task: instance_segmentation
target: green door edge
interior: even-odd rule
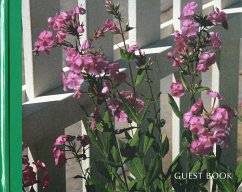
[[[0,142],[1,140],[0,170],[1,174],[0,187],[0,192],[18,192],[22,191],[22,161],[21,157],[22,149],[22,76],[22,39],[21,16],[21,0],[0,0],[1,10],[0,15],[0,35],[1,43],[0,52],[1,62],[0,75],[1,103],[1,123]]]

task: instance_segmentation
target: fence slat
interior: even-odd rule
[[[129,39],[131,43],[133,42],[137,42],[141,47],[148,44],[160,39],[160,0],[153,0],[152,3],[150,1],[144,0],[129,0],[128,6],[129,12],[129,23],[131,27],[135,28],[129,32]]]
[[[220,9],[223,9],[228,7],[238,2],[240,2],[240,0],[214,0],[214,7],[216,7]]]
[[[85,27],[84,25],[85,31],[83,38],[85,39],[90,38],[92,38],[94,33],[97,28],[101,28],[105,20],[108,19],[113,20],[112,16],[106,12],[105,7],[105,3],[104,1],[96,0],[87,0],[89,1],[83,0],[78,0],[78,4],[84,7],[87,11],[86,15],[81,16],[81,21],[84,21]],[[94,45],[98,47],[102,47],[109,60],[113,60],[113,53],[114,55],[113,46],[113,36],[110,32],[109,34],[105,34],[105,38],[101,38],[94,42]]]
[[[47,25],[47,21],[48,17],[53,16],[60,11],[60,1],[55,1],[51,3],[47,0],[37,1],[39,0],[23,0],[22,7],[23,5],[23,29],[24,59],[25,68],[26,88],[27,96],[31,99],[57,87],[61,85],[61,81],[60,74],[62,67],[61,49],[54,49],[49,56],[44,53],[37,57],[32,56],[33,45],[40,32],[44,29],[48,29]]]
[[[172,159],[174,160],[179,153],[181,149],[181,139],[180,141],[181,135],[181,130],[183,126],[183,122],[173,113],[172,114]],[[175,30],[180,30],[181,26],[181,22],[179,19],[181,15],[183,10],[183,6],[188,2],[191,2],[188,0],[182,0],[176,1],[178,0],[173,0],[173,25]],[[189,106],[189,97],[187,96],[183,96],[183,97],[179,99],[175,99],[181,111],[181,112],[185,112],[189,110],[188,108]],[[202,12],[202,3],[200,0],[198,3],[197,13]],[[173,81],[175,82],[177,78],[176,78],[178,74],[175,73],[173,77]]]

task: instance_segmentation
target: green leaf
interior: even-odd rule
[[[146,154],[151,147],[155,141],[153,134],[153,133],[155,126],[155,122],[152,120],[149,121],[150,123],[147,130],[146,134],[144,138],[143,153]]]
[[[197,160],[194,164],[192,168],[191,173],[193,173],[200,172],[202,165],[202,161],[201,160]]]
[[[210,172],[214,172],[215,171],[216,172],[218,166],[217,163],[216,157],[212,156],[209,156],[205,158],[203,163],[208,170]]]
[[[145,118],[149,108],[150,102],[150,100],[151,102],[150,97],[146,103],[145,107],[142,112],[140,118],[140,122],[143,122],[144,118]]]
[[[106,109],[104,113],[103,119],[104,123],[105,123],[109,124],[110,122],[110,115],[108,109]]]
[[[147,186],[151,186],[151,185],[156,178],[157,178],[161,171],[161,163],[159,155],[156,155],[155,158],[154,158],[151,160],[147,176],[146,179],[147,177]]]
[[[120,156],[119,153],[117,146],[114,145],[111,150],[111,152],[114,162],[119,163],[117,162],[121,162]]]
[[[184,152],[184,151],[185,150],[181,151],[179,155],[174,159],[172,163],[168,169],[167,173],[165,177],[165,179],[169,179],[168,178],[176,169],[179,163],[179,161],[181,157]]]
[[[209,88],[207,87],[200,86],[196,88],[195,91],[196,94],[201,92],[204,91],[209,90]]]
[[[238,116],[239,121],[241,121],[242,123],[242,117],[238,115],[237,118]]]
[[[141,157],[135,157],[132,159],[127,161],[126,164],[128,168],[128,169],[131,173],[133,175],[139,180],[142,180],[145,176],[145,167],[144,169],[143,161]]]
[[[217,186],[218,184],[218,189],[219,189],[224,192],[228,192],[232,191],[230,192],[236,191],[235,188],[235,187],[232,183],[231,181],[224,179],[218,179],[217,181],[216,179]]]
[[[163,158],[168,152],[169,150],[169,141],[167,136],[166,136],[161,146],[160,153]]]
[[[133,137],[129,142],[130,146],[133,147],[138,147],[138,146],[140,142],[140,136],[141,132],[140,128],[138,128],[135,133]]]
[[[235,173],[236,177],[237,175],[238,181],[236,182],[241,183],[242,181],[242,161],[237,167]]]
[[[91,144],[94,145],[97,149],[102,150],[102,147],[99,141],[98,140],[96,135],[91,128],[88,127],[86,130],[87,131],[87,135],[88,135],[91,141]]]
[[[152,146],[155,141],[155,140],[152,136],[148,136],[146,135],[144,139],[144,143],[143,150],[144,155],[147,153]]]
[[[169,101],[168,101],[172,108],[174,113],[175,113],[178,118],[182,119],[183,117],[183,115],[180,111],[175,101],[171,95],[169,94],[168,93],[169,99]]]
[[[135,84],[136,86],[140,85],[143,81],[145,76],[145,69],[139,69],[137,73]]]
[[[119,93],[119,95],[123,102],[124,106],[124,110],[125,112],[128,116],[130,118],[135,122],[138,124],[140,124],[140,121],[136,113],[132,107],[131,107],[126,98],[125,98],[121,95]]]
[[[126,60],[127,60],[126,53],[126,51],[124,49],[120,48],[120,53],[121,59]]]
[[[182,73],[180,73],[180,79],[183,85],[186,90],[188,89],[188,84]]]

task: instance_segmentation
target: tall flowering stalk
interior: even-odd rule
[[[178,69],[179,75],[177,82],[172,83],[171,88],[170,103],[174,111],[183,121],[182,140],[183,148],[182,155],[185,154],[186,161],[184,169],[185,173],[200,172],[216,173],[225,170],[220,160],[222,149],[228,147],[230,143],[230,135],[232,128],[231,119],[238,114],[235,110],[226,105],[216,106],[216,100],[226,100],[223,96],[207,87],[202,86],[201,73],[207,72],[212,65],[216,62],[216,50],[221,48],[222,42],[217,32],[212,31],[214,26],[221,26],[226,29],[228,28],[227,19],[227,15],[222,11],[216,8],[213,12],[205,16],[196,14],[197,2],[190,2],[185,5],[182,14],[180,18],[181,22],[181,27],[180,31],[175,31],[174,36],[174,51],[167,54],[167,57],[173,60],[172,66]],[[205,190],[201,185],[205,185],[202,180],[194,182],[188,178],[184,181],[186,182],[174,180],[176,190],[190,191]],[[179,111],[172,96],[180,98],[187,95],[190,99],[190,109],[186,112]],[[234,185],[235,179],[228,184],[220,179],[214,179],[213,191],[217,184],[221,190],[226,188],[234,191],[238,186]],[[207,92],[207,96],[213,100],[213,104],[211,109],[206,109],[200,96],[201,92]],[[217,154],[214,154],[213,149],[215,144],[217,147]],[[209,163],[213,163],[215,165],[209,168]]]
[[[192,183],[188,181],[174,180],[175,171],[180,171],[180,160],[186,152],[187,160],[186,172],[192,170],[201,171],[205,159],[208,165],[209,160],[219,163],[212,152],[213,145],[216,144],[222,148],[229,146],[229,136],[231,129],[230,121],[235,112],[227,106],[213,106],[211,110],[205,109],[202,100],[197,98],[198,93],[206,90],[208,95],[214,99],[224,99],[220,94],[202,86],[199,77],[199,73],[206,72],[216,59],[216,49],[221,48],[221,41],[218,34],[214,32],[208,32],[207,29],[215,25],[222,25],[227,29],[227,14],[216,9],[212,14],[205,16],[194,14],[197,4],[193,2],[185,5],[182,17],[182,29],[174,33],[175,39],[174,51],[169,53],[168,57],[173,59],[173,67],[178,67],[180,74],[180,81],[172,83],[171,88],[170,102],[175,112],[184,122],[184,128],[183,139],[184,149],[172,163],[166,173],[163,169],[162,160],[169,150],[169,141],[167,137],[162,139],[161,130],[165,123],[160,117],[160,108],[155,104],[159,99],[152,87],[152,59],[147,59],[137,44],[127,45],[123,35],[134,28],[125,23],[119,10],[119,4],[114,4],[111,0],[106,0],[106,10],[114,17],[114,21],[107,19],[102,26],[95,31],[93,36],[88,39],[81,39],[84,32],[84,24],[80,19],[79,14],[86,14],[86,10],[82,7],[77,7],[69,11],[59,13],[48,19],[48,26],[53,29],[41,32],[35,43],[34,53],[46,52],[48,55],[54,47],[60,47],[64,48],[67,71],[61,73],[64,91],[73,90],[73,98],[82,99],[85,94],[93,105],[93,112],[89,113],[84,107],[80,106],[87,116],[86,129],[87,135],[74,136],[62,135],[57,138],[53,145],[53,155],[56,166],[63,166],[68,159],[76,159],[80,167],[80,174],[73,178],[85,180],[86,189],[90,192],[107,191],[111,192],[120,191],[132,192],[139,191],[143,192],[168,191],[173,187],[177,191],[204,191],[207,179]],[[108,61],[103,50],[92,45],[96,39],[105,37],[105,34],[110,32],[116,35],[120,35],[123,41],[123,46],[120,50],[121,59],[128,64],[128,73],[121,71],[119,62]],[[191,102],[191,108],[185,113],[180,112],[172,96],[180,97],[189,94]],[[142,85],[146,85],[150,90],[146,93],[140,93],[137,88]],[[115,122],[126,122],[127,126],[120,129],[115,129]],[[90,158],[90,166],[87,170],[83,168],[82,162]],[[196,154],[198,159],[191,168],[192,158],[191,154]],[[75,43],[71,43],[67,39],[68,35],[75,37]],[[88,156],[87,151],[89,147],[96,156]],[[65,152],[70,153],[70,158],[65,156]],[[131,70],[132,65],[136,66],[135,70]],[[214,169],[206,171],[216,171]]]

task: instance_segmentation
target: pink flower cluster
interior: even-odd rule
[[[195,153],[202,156],[210,154],[212,152],[214,144],[218,145],[222,148],[228,146],[230,139],[230,132],[232,126],[230,122],[232,117],[236,115],[235,111],[228,107],[224,106],[213,108],[211,112],[209,113],[204,109],[203,102],[200,98],[183,117],[183,121],[184,127],[189,129],[198,139],[191,141],[190,148],[191,152]],[[208,92],[213,97],[219,93],[215,92]],[[215,96],[221,99],[220,95]]]
[[[187,62],[187,58],[191,57],[192,53],[196,51],[199,51],[199,54],[195,57],[198,57],[199,62],[197,66],[196,65],[197,72],[206,72],[211,65],[215,63],[216,59],[215,49],[219,49],[222,43],[220,38],[217,32],[211,32],[206,34],[208,35],[203,35],[203,30],[212,25],[219,25],[227,23],[227,17],[224,12],[217,9],[206,17],[200,18],[202,16],[196,15],[195,11],[198,6],[196,2],[191,2],[184,5],[183,12],[180,18],[182,23],[181,31],[175,31],[174,36],[174,48],[173,52],[169,52],[167,55],[168,58],[173,59],[172,67],[180,67],[189,65],[190,63]],[[201,44],[201,38],[204,45],[198,50],[196,46]],[[204,18],[206,21],[205,23]]]
[[[37,183],[41,183],[43,187],[43,188],[47,188],[49,186],[50,180],[47,169],[45,163],[42,162],[38,160],[37,162],[33,162],[33,163],[36,167],[36,171],[34,171],[33,166],[30,165],[28,156],[26,155],[25,154],[22,158],[22,168],[23,166],[22,174],[22,178],[23,188],[32,186]],[[40,177],[40,172],[43,171],[43,175],[41,180],[39,179]],[[38,174],[38,178],[37,180],[37,176]]]
[[[62,79],[64,87],[64,91],[66,91],[70,89],[74,90],[75,94],[73,95],[77,98],[78,98],[82,95],[81,87],[85,80],[86,77],[87,81],[90,76],[101,76],[105,74],[109,74],[112,79],[117,83],[121,83],[125,81],[127,78],[127,74],[123,72],[120,72],[120,67],[118,63],[109,64],[107,60],[104,56],[91,54],[89,52],[85,52],[85,54],[82,50],[82,54],[75,49],[73,48],[66,48],[66,64],[69,68],[69,71],[65,73],[63,71],[62,75]],[[103,90],[100,91],[104,94],[108,94],[112,88],[108,81],[104,81]],[[92,47],[90,43],[84,42],[85,44],[85,49],[89,49]]]
[[[74,142],[75,138],[78,141],[80,141],[80,143],[83,148],[88,145],[90,144],[90,140],[88,136],[87,135],[77,136],[77,137],[69,135],[60,135],[55,141],[53,145],[53,153],[54,161],[56,166],[63,166],[66,162],[67,160],[65,154],[65,147],[69,145],[66,143]]]
[[[107,101],[108,106],[110,111],[112,115],[112,116],[116,117],[117,121],[120,122],[124,122],[128,120],[128,115],[124,112],[123,107],[124,104],[123,103],[122,99],[114,98],[108,98]],[[138,110],[138,113],[140,113],[143,111],[144,107],[144,103],[141,99],[137,98],[135,100],[133,93],[129,91],[123,91],[119,93],[119,94],[126,99],[128,103],[134,110]]]
[[[178,98],[183,96],[185,93],[185,89],[182,83],[178,82],[174,83],[174,82],[172,83],[170,89],[171,87],[171,95]]]
[[[117,24],[109,19],[108,18],[105,22],[104,20],[103,27],[100,29],[96,30],[95,34],[94,35],[94,39],[97,39],[101,37],[104,37],[104,34],[108,32],[110,32],[118,34],[120,33],[120,29],[118,28]]]
[[[50,49],[54,47],[59,44],[61,45],[64,44],[67,34],[78,36],[79,34],[84,32],[83,24],[79,26],[79,14],[83,14],[82,15],[86,13],[86,10],[82,7],[76,7],[72,10],[68,11],[57,14],[53,17],[48,18],[48,26],[53,28],[53,30],[57,32],[56,33],[55,38],[52,32],[50,31],[45,30],[41,32],[36,41],[34,45],[34,52],[38,53],[40,52],[44,52],[49,53]]]

